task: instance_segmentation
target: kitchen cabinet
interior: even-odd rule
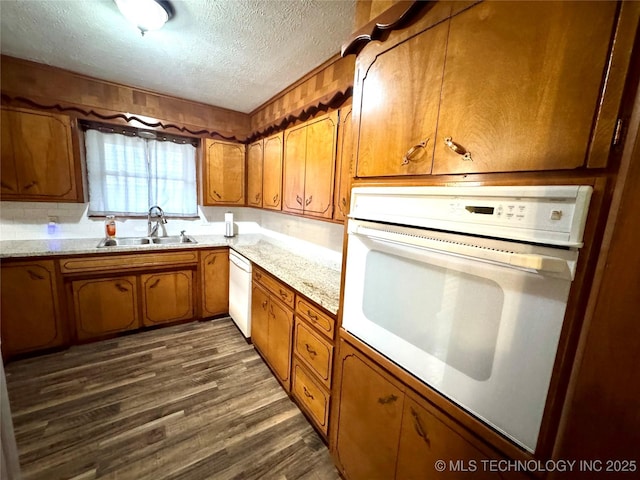
[[[349,213],[350,197],[350,187],[353,174],[352,166],[353,160],[353,148],[352,107],[349,105],[340,109],[339,117],[338,136],[338,147],[336,159],[336,166],[334,196],[334,208],[333,219],[340,221],[344,221]]]
[[[74,312],[77,338],[83,340],[98,338],[124,331],[176,321],[194,318],[194,298],[193,273],[198,265],[198,252],[192,249],[173,252],[159,253],[143,253],[64,258],[60,260],[60,270],[70,289],[70,303]]]
[[[12,262],[4,261],[0,269],[1,275],[0,285],[1,309],[1,322],[2,353],[5,358],[18,354],[61,346],[66,342],[64,330],[63,316],[59,299],[58,284],[54,260],[38,260],[36,261]]]
[[[252,293],[252,340],[257,348],[287,392],[290,391],[290,382],[292,343],[293,321],[294,316],[292,308],[295,296],[292,290],[259,268],[254,267]]]
[[[228,313],[229,309],[229,270],[228,249],[219,249],[200,252],[200,267],[202,298],[202,317],[205,318]]]
[[[170,272],[160,272],[140,275],[142,298],[142,323],[146,326],[152,326],[158,324],[190,319],[194,317],[193,298],[193,274],[190,269]]]
[[[137,284],[137,277],[132,275],[114,277],[78,280],[71,282],[77,339],[84,340],[139,328]]]
[[[247,206],[277,210],[281,210],[282,190],[282,174],[283,140],[284,133],[281,132],[253,143],[247,147]]]
[[[284,132],[281,132],[264,139],[263,170],[263,183],[262,187],[263,195],[263,208],[275,210],[280,210],[282,206],[282,178],[283,144]]]
[[[297,357],[294,357],[292,365],[292,392],[298,403],[321,432],[326,436],[328,427],[329,407],[329,392],[319,384],[313,375],[310,375],[300,362]]]
[[[336,367],[339,371],[338,388],[338,405],[334,414],[337,424],[333,429],[333,455],[347,480],[370,479],[457,479],[462,475],[475,479],[499,479],[503,476],[484,467],[488,460],[501,460],[501,456],[471,434],[454,425],[452,419],[389,374],[360,351],[342,339]],[[443,460],[447,468],[441,472],[435,470],[436,460]],[[520,474],[510,473],[505,478],[521,479]],[[451,465],[456,465],[467,470],[455,471]]]
[[[244,205],[245,201],[245,147],[241,144],[211,139],[205,139],[205,150],[202,175],[203,175],[203,203],[208,206],[223,205]]]
[[[19,109],[9,109],[3,108],[1,122],[2,137],[0,194],[3,200],[45,201],[82,201],[82,191],[80,177],[80,168],[74,156],[71,119],[64,115]]]
[[[263,207],[263,201],[263,139],[251,144],[247,147],[247,206],[256,207]]]
[[[415,35],[392,35],[388,44],[372,42],[358,56],[354,98],[354,120],[358,126],[356,175],[360,177],[574,169],[585,165],[596,112],[602,100],[602,89],[616,17],[617,5],[613,2],[499,2],[485,1],[463,10],[443,22],[436,22]]]
[[[332,218],[334,172],[335,166],[338,112],[334,112],[316,117],[309,121],[286,130],[284,134],[283,199],[283,211],[323,218]]]

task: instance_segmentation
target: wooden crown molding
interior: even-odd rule
[[[343,57],[352,54],[357,55],[370,41],[383,40],[393,31],[405,28],[418,18],[421,13],[431,8],[437,2],[433,1],[400,1],[389,8],[383,13],[355,32],[347,42],[342,47],[341,53]]]

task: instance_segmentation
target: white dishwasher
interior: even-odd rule
[[[250,261],[233,250],[229,249],[229,314],[245,337],[249,338],[251,334],[251,297],[252,275],[252,266]]]

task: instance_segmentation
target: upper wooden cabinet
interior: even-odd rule
[[[262,193],[263,191],[263,207],[268,209],[277,210],[281,210],[282,204],[282,177],[283,145],[284,132],[281,132],[264,139],[263,174]]]
[[[284,138],[283,210],[291,212],[324,218],[332,218],[334,169],[335,165],[338,111],[319,116],[305,123],[291,128],[285,131]]]
[[[250,144],[247,150],[247,206],[260,207],[276,210],[281,210],[282,192],[283,131],[274,135]]]
[[[353,173],[352,167],[353,161],[353,136],[352,107],[349,105],[340,109],[340,113],[338,135],[338,147],[336,159],[336,165],[334,197],[334,212],[333,217],[335,220],[344,221],[349,212],[350,198],[350,186]]]
[[[2,139],[2,148],[0,190],[1,198],[7,200],[48,201],[82,201],[82,194],[79,163],[75,161],[72,137],[72,122],[70,118],[63,115],[20,109],[3,109],[1,121]]]
[[[604,97],[611,92],[603,90],[618,7],[615,2],[514,2],[486,1],[462,10],[443,22],[445,3],[428,12],[436,21],[422,23],[428,27],[411,35],[395,31],[387,43],[370,43],[358,57],[354,97],[354,119],[358,128],[356,173],[358,177],[573,169],[592,164],[587,160],[593,126]],[[626,75],[626,68],[618,68],[617,74]]]
[[[203,204],[211,206],[216,205],[244,205],[245,201],[245,173],[245,147],[241,144],[211,139],[206,139],[203,167]]]
[[[263,140],[260,140],[247,146],[247,206],[256,207],[263,207]]]
[[[0,295],[2,299],[1,306],[1,321],[2,355],[6,357],[21,353],[64,345],[65,337],[62,325],[62,316],[59,299],[58,285],[54,262],[50,260],[4,263],[1,268]]]

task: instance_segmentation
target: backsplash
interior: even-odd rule
[[[178,235],[182,229],[191,235],[224,235],[224,213],[230,211],[234,213],[235,234],[260,233],[284,240],[293,238],[299,240],[299,248],[304,248],[305,242],[342,254],[343,226],[341,225],[264,210],[242,207],[199,207],[199,218],[187,219],[168,218],[168,222],[165,226],[168,235]],[[88,204],[83,203],[11,202],[0,202],[0,240],[44,239],[55,238],[102,238],[104,234],[104,217],[91,218],[87,216]],[[116,218],[117,236],[143,236],[147,234],[147,218]],[[49,223],[53,217],[56,223]]]

